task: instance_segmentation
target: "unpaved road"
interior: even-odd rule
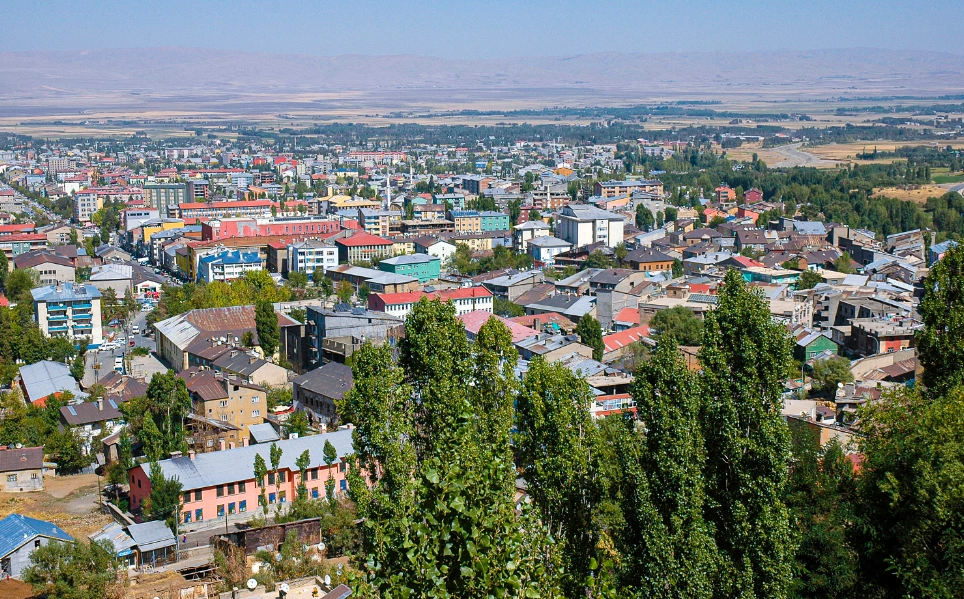
[[[783,159],[768,166],[773,167],[780,168],[799,167],[805,167],[828,168],[837,166],[838,162],[830,160],[826,160],[808,152],[801,150],[802,143],[798,143],[777,147],[772,150],[783,158]]]

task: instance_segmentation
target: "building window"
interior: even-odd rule
[[[235,514],[236,512],[236,503],[232,502],[228,504],[228,514]]]
[[[17,482],[17,474],[10,474],[8,475],[7,476],[7,482]]]
[[[286,501],[286,491],[280,491],[279,494],[279,503],[285,503]]]
[[[198,489],[194,491],[194,497],[195,501],[201,501],[202,497],[202,493],[201,489]]]
[[[203,521],[203,509],[199,509],[201,508],[195,510],[194,515],[195,515],[195,519],[198,523]]]
[[[228,401],[224,400],[223,400],[219,402],[219,406],[222,407],[227,407],[228,405]]]
[[[216,489],[216,497],[223,497],[224,495],[224,487],[222,486],[217,486]]]
[[[242,481],[238,483],[238,492],[240,493],[244,493],[245,491],[245,483],[246,482]]]
[[[246,512],[246,500],[243,500],[239,502],[239,511],[242,512]]]
[[[273,472],[269,472],[268,475],[268,484],[271,485],[275,484],[275,473]]]
[[[191,493],[186,491],[183,495],[183,503],[190,503],[191,499]]]
[[[254,396],[252,396],[252,401],[250,402],[256,404],[260,402],[260,398],[256,395]]]
[[[218,505],[217,506],[217,513],[218,517],[223,517],[224,515],[224,509],[226,507],[222,504]]]
[[[186,511],[184,512],[183,513],[183,522],[186,524],[191,522],[191,513],[190,511]]]
[[[231,495],[235,494],[235,487],[234,483],[228,483],[227,486],[227,495]]]
[[[252,410],[251,415],[253,417],[260,417],[260,410]]]
[[[310,470],[310,476],[311,480],[317,480],[318,478],[318,468],[317,468]]]
[[[272,504],[276,503],[276,497],[275,493],[269,493],[268,500],[268,504]]]
[[[278,473],[278,482],[281,483],[287,482],[285,480],[285,473],[286,472],[282,471]]]

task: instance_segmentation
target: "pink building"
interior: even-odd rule
[[[254,476],[255,455],[261,455],[270,472],[262,483],[269,509],[291,501],[295,498],[300,481],[300,471],[295,462],[303,452],[309,451],[310,463],[305,482],[310,496],[317,498],[325,495],[325,483],[330,478],[334,480],[336,494],[347,490],[345,455],[353,453],[351,430],[347,428],[330,433],[275,442],[283,450],[277,474],[271,472],[270,442],[220,451],[176,457],[158,462],[166,478],[177,478],[182,485],[180,524],[189,524],[249,512],[253,518],[259,509],[260,487]],[[138,510],[151,491],[148,464],[139,464],[129,471],[131,507]],[[338,457],[330,468],[324,463],[323,452],[326,440],[335,447]],[[236,515],[232,520],[244,518]]]
[[[338,221],[315,218],[272,220],[259,222],[256,218],[225,218],[202,224],[202,240],[207,241],[225,239],[235,237],[256,237],[274,235],[315,235],[340,231],[343,227]]]

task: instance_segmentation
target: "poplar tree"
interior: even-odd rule
[[[266,358],[271,358],[277,350],[280,338],[278,319],[271,302],[267,301],[260,301],[256,304],[255,315],[256,330],[258,335],[258,342]]]
[[[949,390],[964,383],[964,245],[949,250],[931,269],[924,281],[924,295],[920,302],[919,311],[925,326],[916,335],[917,354],[923,368],[921,380],[931,396],[943,395]]]
[[[782,379],[791,358],[791,347],[786,328],[773,322],[766,302],[760,293],[749,289],[737,271],[730,269],[719,292],[717,308],[706,315],[701,353],[703,406],[701,419],[707,458],[705,473],[707,496],[706,518],[713,528],[722,563],[717,596],[780,599],[787,596],[794,546],[789,527],[789,513],[782,500],[790,456],[789,433],[781,415]]]

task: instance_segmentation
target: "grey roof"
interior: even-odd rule
[[[502,276],[483,281],[483,285],[487,287],[490,285],[495,286],[503,286],[507,287],[518,284],[538,275],[538,271],[529,271],[527,272],[521,272]]]
[[[44,456],[43,447],[26,447],[16,448],[10,445],[10,449],[0,450],[0,473],[11,472],[16,472],[26,470],[38,470],[43,468]]]
[[[73,538],[59,527],[51,523],[14,513],[0,520],[0,557],[5,557],[26,543],[38,536],[42,536],[71,542]]]
[[[95,541],[107,541],[112,544],[116,555],[126,554],[135,546],[135,542],[119,523],[113,522],[89,536],[90,540]]]
[[[269,423],[261,423],[263,424],[251,425],[247,428],[254,444],[268,443],[280,440],[280,437],[274,426]]]
[[[320,394],[333,399],[341,399],[347,391],[351,390],[353,383],[353,375],[350,367],[336,362],[331,362],[297,377],[292,384],[312,392]]]
[[[253,468],[255,455],[260,455],[270,464],[269,445],[258,444],[232,449],[198,454],[192,459],[188,456],[165,460],[158,462],[166,478],[177,477],[185,491],[245,480],[254,479]],[[339,458],[354,453],[351,429],[345,429],[321,435],[315,435],[280,441],[276,444],[283,450],[280,469],[298,470],[295,461],[303,451],[309,450],[313,464],[321,464],[325,440],[330,441],[335,448]]]
[[[132,278],[133,270],[131,265],[114,263],[109,263],[102,265],[94,266],[91,272],[90,279],[92,281],[121,280]]]
[[[52,285],[35,288],[30,291],[35,302],[52,302],[86,300],[97,299],[101,298],[101,292],[93,285],[65,282],[59,285]]]
[[[74,426],[78,426],[111,420],[122,419],[123,417],[116,403],[113,399],[109,399],[100,403],[100,407],[96,402],[87,402],[69,405],[62,407],[60,411],[62,417],[67,424]]]
[[[549,225],[543,221],[539,220],[530,220],[526,222],[512,227],[516,230],[546,230],[551,229]]]
[[[73,393],[75,397],[86,397],[86,394],[81,391],[75,379],[71,376],[69,367],[63,363],[44,360],[33,364],[22,366],[19,370],[22,383],[25,388],[28,400],[33,402],[58,392],[67,391]]]
[[[440,261],[438,257],[417,253],[415,254],[402,255],[382,260],[379,264],[386,264],[395,266],[400,265],[429,263],[435,261]]]
[[[553,247],[564,247],[569,248],[573,246],[570,242],[551,236],[545,236],[541,237],[538,237],[531,239],[527,242],[530,246],[550,248]]]
[[[824,223],[817,221],[793,221],[793,225],[794,230],[800,233],[808,235],[819,235],[823,236],[827,234],[826,227]]]
[[[176,544],[176,540],[171,530],[163,520],[159,520],[129,525],[127,530],[130,536],[141,552],[172,546]]]
[[[621,221],[625,220],[622,216],[593,206],[569,205],[564,208],[561,215],[570,218],[575,218],[579,220],[617,220]]]

